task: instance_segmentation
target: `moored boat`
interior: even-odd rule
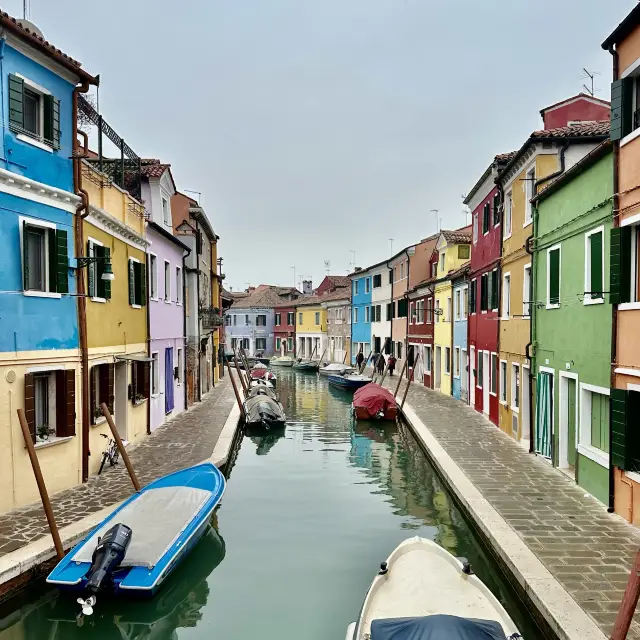
[[[343,375],[353,373],[355,370],[351,367],[347,365],[339,363],[331,363],[319,368],[319,374],[328,376],[333,375]]]
[[[277,429],[283,427],[286,423],[286,417],[282,405],[265,391],[248,398],[244,403],[245,423],[247,427],[261,427],[267,430]]]
[[[259,395],[266,395],[278,401],[277,391],[276,393],[274,386],[270,382],[265,380],[260,379],[258,380],[251,380],[250,385],[247,391],[247,398],[253,397]]]
[[[274,373],[268,370],[266,366],[260,364],[252,368],[250,372],[250,377],[255,380],[258,379],[269,381],[274,386],[278,377]]]
[[[304,372],[312,372],[314,373],[318,371],[319,367],[319,362],[314,360],[298,360],[293,364],[293,368],[299,371]]]
[[[513,640],[521,637],[514,623],[498,600],[478,577],[474,575],[468,563],[463,563],[433,541],[414,536],[402,542],[382,564],[367,593],[357,622],[349,626],[345,640],[390,640],[395,639],[428,640]]]
[[[132,496],[106,518],[61,560],[47,578],[47,583],[92,597],[104,589],[117,594],[152,596],[208,529],[210,516],[222,497],[225,487],[224,475],[211,463],[207,462],[165,476],[151,483]]]
[[[372,378],[367,376],[356,374],[351,374],[347,375],[330,375],[328,378],[328,383],[332,386],[347,390],[351,390],[355,391],[372,382]]]
[[[288,356],[281,356],[275,357],[270,361],[270,366],[292,367],[295,361],[294,357]]]
[[[397,404],[393,395],[390,391],[378,384],[371,382],[355,392],[353,402],[353,407],[356,418],[364,420],[377,420],[381,419],[390,420],[395,420],[397,416]]]

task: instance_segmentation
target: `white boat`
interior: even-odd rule
[[[466,638],[470,640],[510,640],[521,637],[515,625],[498,600],[478,577],[474,575],[468,563],[463,563],[431,540],[413,536],[401,543],[382,564],[367,593],[358,621],[348,627],[346,640],[389,640],[393,638],[429,639],[433,640]]]
[[[337,363],[331,363],[319,369],[319,374],[324,375],[343,375],[353,373],[355,370],[351,367],[345,364]]]
[[[288,356],[278,356],[280,357],[275,357],[271,359],[270,364],[272,366],[292,367],[295,361],[294,357]]]

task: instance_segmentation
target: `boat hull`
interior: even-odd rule
[[[364,380],[350,380],[342,376],[332,375],[328,377],[328,383],[333,386],[342,389],[350,391],[355,391],[360,388],[370,383],[371,381],[370,379]]]
[[[389,390],[375,383],[371,383],[357,391],[354,395],[353,406],[354,413],[357,419],[362,420],[396,420],[398,412],[396,400]]]
[[[273,398],[266,395],[256,395],[248,399],[244,404],[245,420],[245,425],[250,428],[258,429],[271,430],[281,429],[286,423],[286,416],[281,404]]]
[[[293,364],[293,369],[302,372],[317,373],[320,365],[316,362],[302,362]]]
[[[353,368],[346,366],[342,367],[329,369],[328,367],[323,367],[318,370],[319,374],[325,376],[336,376],[353,374],[355,370]]]
[[[287,367],[292,367],[295,361],[293,359],[283,360],[275,359],[270,361],[270,366]]]

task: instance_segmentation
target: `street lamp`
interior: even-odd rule
[[[76,257],[77,265],[77,269],[84,268],[92,264],[98,263],[100,261],[104,261],[102,272],[101,279],[107,281],[111,281],[115,280],[115,276],[113,272],[111,260],[105,256],[97,256],[93,257]]]

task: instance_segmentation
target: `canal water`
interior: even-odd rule
[[[229,471],[227,491],[213,521],[214,527],[152,601],[128,602],[99,597],[94,616],[76,620],[79,607],[71,596],[38,584],[0,608],[0,640],[73,640],[77,638],[129,640],[343,640],[349,623],[357,617],[364,595],[382,560],[406,537],[417,535],[434,540],[455,555],[468,558],[477,574],[501,600],[527,640],[542,637],[467,524],[406,427],[367,423],[353,424],[350,414],[350,396],[312,375],[279,368],[278,390],[290,421],[283,435],[245,435]]]

